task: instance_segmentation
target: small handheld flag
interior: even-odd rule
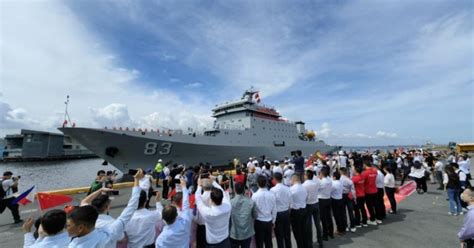
[[[38,194],[37,192],[38,203],[39,201],[40,210],[43,210],[51,208],[62,205],[66,203],[72,202],[73,198],[69,196],[65,195],[52,194],[39,192]]]
[[[19,203],[23,205],[26,205],[33,202],[36,190],[35,191],[35,186],[32,186],[32,187],[18,196],[11,204],[17,204]]]

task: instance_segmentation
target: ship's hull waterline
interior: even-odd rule
[[[153,133],[111,130],[87,128],[59,128],[63,133],[74,138],[98,156],[109,162],[121,171],[125,172],[129,169],[140,168],[153,168],[158,159],[162,159],[164,163],[169,162],[194,166],[200,163],[209,163],[214,166],[227,166],[235,158],[245,161],[251,156],[260,156],[265,155],[268,159],[277,160],[290,155],[291,151],[301,150],[304,155],[309,155],[319,150],[322,153],[333,152],[338,147],[330,146],[324,143],[313,142],[308,144],[297,146],[293,145],[285,146],[244,145],[232,144],[225,145],[221,144],[216,145],[205,141],[199,141],[193,142],[193,137],[189,135],[160,135]],[[106,154],[107,148],[112,149],[112,154]]]

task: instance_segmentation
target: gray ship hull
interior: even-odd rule
[[[212,137],[197,137],[190,135],[167,135],[149,132],[126,131],[86,128],[59,128],[60,131],[67,135],[72,137],[100,157],[112,164],[121,171],[125,173],[128,169],[141,168],[153,168],[160,158],[165,163],[169,162],[194,166],[200,163],[210,163],[214,166],[227,166],[235,158],[245,161],[252,156],[258,156],[265,155],[268,159],[275,160],[279,160],[286,156],[290,156],[291,151],[301,150],[305,156],[312,154],[316,151],[323,153],[332,152],[340,147],[329,146],[323,142],[310,142],[300,145],[290,143],[286,145],[281,146],[242,144],[232,144],[216,143]]]

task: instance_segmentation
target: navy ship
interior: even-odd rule
[[[218,105],[213,109],[214,124],[212,128],[199,133],[194,132],[190,129],[186,132],[179,130],[162,131],[142,129],[114,128],[101,128],[63,127],[58,130],[75,139],[87,148],[122,171],[137,168],[146,168],[153,167],[160,158],[165,163],[175,163],[193,166],[203,163],[209,163],[213,166],[227,166],[235,159],[242,161],[252,157],[259,157],[263,155],[268,159],[277,160],[290,155],[292,151],[301,150],[303,154],[308,156],[317,152],[328,153],[339,149],[341,147],[331,146],[316,138],[315,132],[305,130],[305,123],[301,121],[291,122],[285,119],[273,108],[260,103],[259,92],[252,89],[245,91],[241,99]]]

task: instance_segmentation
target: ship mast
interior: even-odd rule
[[[75,125],[75,123],[72,123],[68,111],[69,99],[69,95],[67,95],[67,98],[65,102],[64,101],[65,106],[64,119],[63,123],[63,127],[66,127],[69,123],[73,128]]]

